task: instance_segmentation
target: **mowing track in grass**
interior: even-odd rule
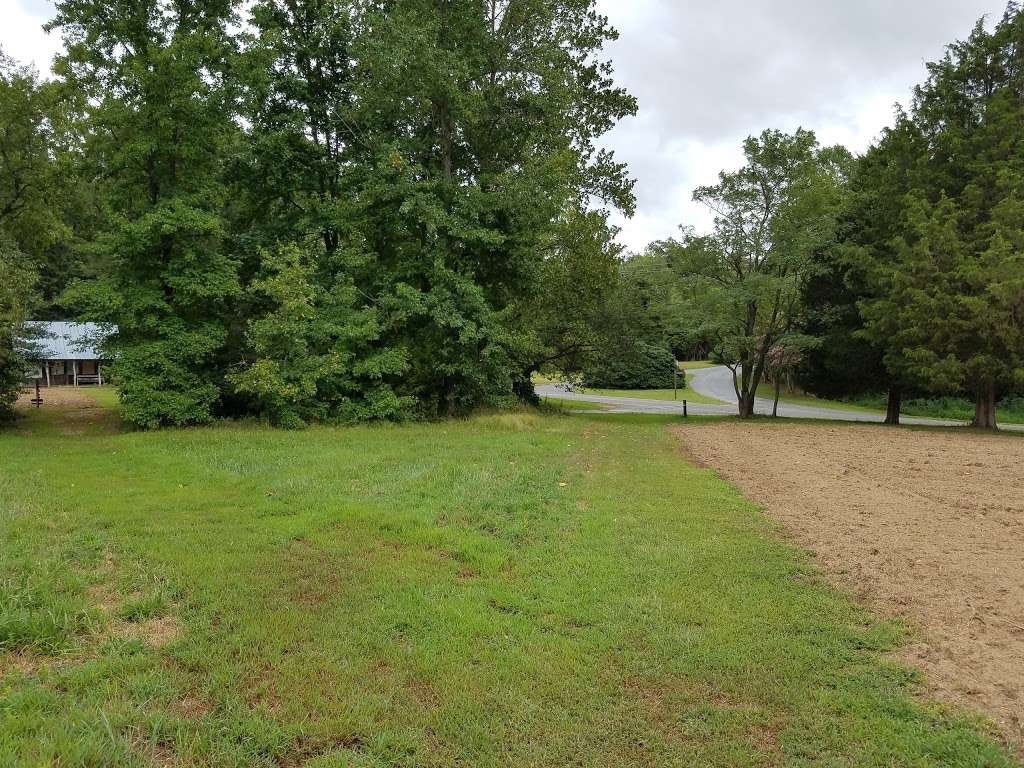
[[[241,766],[498,766],[1011,765],[1010,758],[973,723],[914,701],[911,675],[882,659],[900,635],[816,580],[804,557],[781,543],[758,510],[714,474],[686,463],[660,419],[509,414],[441,424],[284,432],[244,425],[182,431],[84,436],[0,434],[0,765]]]

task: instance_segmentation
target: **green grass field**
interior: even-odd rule
[[[793,392],[783,392],[779,402],[788,404],[828,408],[850,412],[871,413],[885,413],[884,403],[881,410],[871,405],[863,405],[842,401],[819,398],[812,395]],[[774,400],[774,390],[767,385],[759,390],[759,396],[770,400]]]
[[[590,394],[606,396],[670,401],[674,399],[681,403],[685,400],[691,403],[720,405],[720,401],[698,394],[687,385],[679,388],[677,392],[671,389],[663,390],[629,390],[582,388],[575,390],[578,394],[585,395]]]
[[[545,397],[542,401],[545,406],[548,406],[556,410],[571,411],[598,411],[610,409],[610,406],[601,403],[589,402],[559,398]]]
[[[945,397],[936,397],[932,398],[910,398],[903,403],[902,411],[904,415],[936,418],[965,421],[971,421],[974,416],[974,404],[965,398]],[[1001,423],[1014,424],[1024,424],[1024,398],[1018,397],[1004,400],[998,404],[997,417]],[[868,395],[850,400],[856,405],[876,408],[884,411],[886,403],[885,395]]]
[[[664,419],[512,413],[439,424],[277,431],[245,424],[152,433],[118,433],[110,420],[96,419],[91,432],[45,411],[0,436],[0,766],[200,766],[340,768],[344,766],[1010,766],[1013,760],[975,722],[918,699],[916,677],[884,656],[903,638],[900,628],[873,618],[816,578],[808,557],[785,544],[756,508],[714,474],[686,463]]]
[[[974,418],[974,405],[968,400],[961,398],[938,398],[911,398],[904,402],[901,411],[902,416],[942,419],[969,422]],[[832,408],[854,412],[885,413],[886,407],[886,395],[867,395],[842,401],[821,399],[810,395],[795,393],[784,393],[779,401],[797,405],[807,405]],[[1024,398],[1011,398],[1000,403],[997,413],[999,423],[1012,424],[1024,424]],[[761,396],[772,399],[774,394],[770,387],[761,390]]]

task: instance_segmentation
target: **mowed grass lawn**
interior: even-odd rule
[[[154,433],[63,433],[58,419],[0,435],[0,766],[381,766],[1001,766],[1012,762],[983,725],[916,699],[914,675],[883,657],[902,637],[897,627],[875,620],[816,579],[807,557],[783,543],[758,510],[712,473],[689,465],[663,420],[526,413],[488,416],[445,424],[276,431],[247,424]]]
[[[721,405],[721,401],[698,394],[687,385],[681,386],[676,390],[671,389],[661,390],[623,390],[613,389],[579,388],[573,391],[581,395],[591,394],[595,395],[630,398],[671,401],[676,400],[681,404],[684,400],[691,403]]]

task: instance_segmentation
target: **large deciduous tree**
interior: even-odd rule
[[[79,274],[79,265],[68,247],[72,233],[65,217],[77,189],[76,177],[71,171],[69,100],[61,83],[41,80],[33,69],[18,65],[0,50],[0,235],[9,254],[15,248],[22,266],[35,273],[42,306],[36,308],[45,312],[67,284],[69,275]]]
[[[753,415],[756,394],[766,372],[770,353],[798,333],[803,286],[816,268],[814,254],[834,242],[836,214],[851,161],[850,154],[840,148],[821,148],[812,132],[801,130],[792,135],[770,130],[745,142],[746,166],[735,172],[722,172],[718,185],[699,188],[693,197],[715,211],[714,233],[701,237],[687,231],[682,240],[668,245],[674,265],[689,286],[694,317],[700,318],[701,332],[713,341],[713,356],[733,370],[741,418]]]
[[[231,49],[228,26],[233,19],[232,0],[59,0],[52,28],[62,29],[68,52],[58,63],[58,72],[86,96],[86,153],[90,173],[105,179],[107,216],[89,246],[105,263],[102,278],[80,287],[75,296],[91,318],[117,324],[118,332],[109,340],[107,352],[113,356],[123,411],[130,421],[146,427],[207,422],[217,411],[229,362],[223,353],[229,334],[232,301],[239,291],[237,264],[225,248],[223,211],[228,201],[221,168],[237,130],[232,122]]]
[[[13,415],[12,407],[17,398],[25,371],[26,357],[23,345],[25,338],[25,324],[33,305],[33,292],[37,275],[26,262],[24,254],[17,249],[10,240],[0,233],[0,328],[0,421],[6,421]]]
[[[623,167],[595,148],[595,139],[636,107],[634,100],[611,83],[609,66],[598,59],[602,45],[615,34],[589,0],[408,0],[371,4],[324,0],[262,0],[255,5],[249,61],[254,153],[248,170],[254,183],[245,185],[254,208],[247,235],[269,246],[279,241],[321,242],[313,251],[304,244],[310,279],[331,296],[340,290],[351,299],[345,311],[352,322],[375,329],[371,346],[392,364],[375,372],[374,391],[392,391],[395,403],[415,402],[421,415],[449,415],[515,392],[529,396],[529,371],[548,359],[571,355],[584,340],[571,323],[556,323],[549,314],[531,312],[539,295],[555,295],[565,267],[596,270],[597,275],[574,274],[580,284],[604,278],[614,257],[607,245],[607,219],[585,213],[591,198],[631,211],[631,186]],[[339,337],[321,337],[316,354],[343,350],[347,333],[338,325]],[[334,385],[324,380],[309,391],[317,399]]]
[[[52,148],[50,113],[51,93],[31,69],[19,66],[0,51],[0,420],[9,419],[24,375],[26,361],[22,345],[25,335],[24,323],[33,309],[41,255],[59,235],[61,223],[54,206],[54,196],[57,186],[51,152]]]

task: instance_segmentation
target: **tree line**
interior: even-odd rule
[[[258,0],[250,5],[236,0],[60,0],[50,28],[63,34],[67,50],[48,81],[6,59],[0,64],[0,329],[0,411],[21,377],[15,329],[22,318],[74,316],[118,327],[107,343],[126,418],[144,427],[201,423],[217,417],[254,414],[288,427],[319,421],[445,417],[513,399],[533,399],[532,373],[547,369],[609,387],[669,387],[677,358],[711,358],[733,369],[740,416],[751,416],[759,389],[793,379],[810,393],[833,398],[886,391],[889,423],[897,423],[905,397],[952,393],[973,399],[977,427],[995,428],[999,399],[1024,393],[1024,16],[1016,1],[990,28],[980,21],[966,39],[952,44],[873,146],[861,156],[821,144],[812,131],[767,131],[744,142],[745,165],[693,194],[715,213],[710,233],[683,228],[680,235],[623,258],[608,211],[633,212],[633,184],[625,167],[597,145],[600,137],[637,107],[600,53],[616,33],[588,0]]]
[[[202,423],[217,417],[256,414],[290,427],[314,421],[413,418],[456,414],[516,396],[532,397],[530,375],[539,365],[571,361],[592,343],[589,313],[614,279],[618,253],[607,211],[634,209],[632,183],[624,166],[595,144],[619,119],[636,111],[635,99],[615,84],[600,49],[617,34],[588,0],[176,0],[58,0],[49,29],[62,35],[66,48],[48,81],[5,58],[0,66],[1,167],[0,258],[5,278],[0,302],[9,354],[17,318],[73,315],[118,328],[105,342],[125,418],[143,427]],[[21,376],[20,367],[7,365],[8,382]]]
[[[652,325],[651,336],[673,347],[677,356],[709,356],[733,369],[740,416],[752,416],[757,388],[769,377],[776,386],[786,377],[799,382],[805,390],[828,398],[888,391],[888,423],[898,423],[905,395],[967,395],[975,402],[974,426],[995,429],[999,399],[1024,393],[1024,14],[1014,1],[990,30],[982,20],[965,40],[950,45],[942,59],[927,66],[928,78],[915,89],[910,109],[896,111],[894,122],[863,156],[855,157],[841,147],[821,147],[813,133],[768,131],[744,143],[745,165],[736,172],[722,172],[718,184],[696,190],[694,198],[715,212],[714,230],[704,235],[685,228],[680,237],[656,243],[623,266],[623,277],[643,299],[637,305]]]

